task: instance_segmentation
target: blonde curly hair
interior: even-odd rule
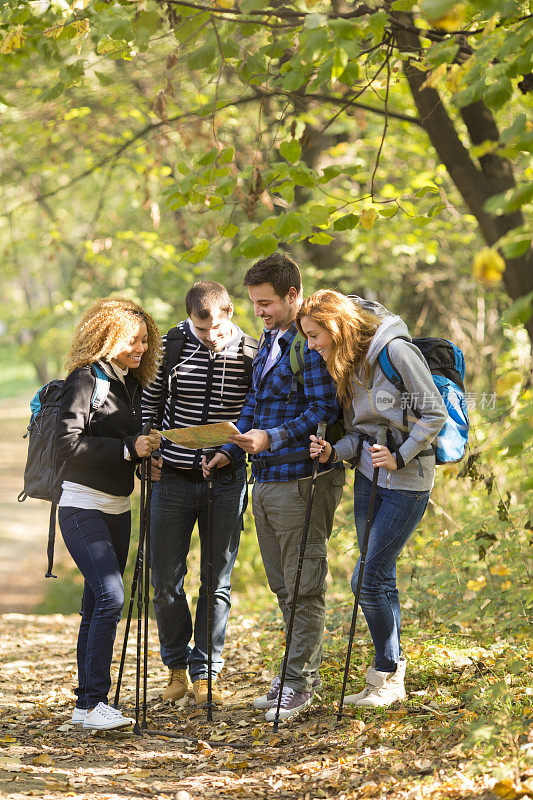
[[[380,324],[379,318],[371,312],[364,309],[339,292],[332,290],[320,290],[304,300],[297,314],[296,322],[299,332],[305,335],[300,322],[304,316],[312,319],[332,336],[332,346],[326,361],[327,369],[337,385],[337,395],[341,404],[347,405],[354,396],[354,381],[361,385],[367,385],[371,375],[371,369],[366,357],[371,340]]]
[[[100,359],[110,361],[122,352],[129,341],[140,319],[146,324],[148,336],[148,348],[143,355],[139,366],[131,372],[144,387],[155,378],[161,353],[161,335],[152,317],[132,300],[122,297],[99,298],[83,315],[77,327],[65,361],[67,375],[76,369],[90,364]]]

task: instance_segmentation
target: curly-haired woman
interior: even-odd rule
[[[84,578],[82,613],[77,645],[78,681],[76,706],[71,721],[86,728],[103,730],[125,727],[134,721],[108,705],[108,693],[111,685],[110,668],[117,625],[120,619],[124,600],[123,575],[129,546],[131,519],[129,496],[134,488],[135,464],[159,447],[160,437],[154,430],[147,436],[141,435],[141,389],[155,377],[161,337],[151,316],[130,299],[112,297],[97,300],[83,316],[74,335],[66,361],[67,376],[64,384],[55,435],[55,446],[58,459],[63,461],[62,488],[58,514],[61,531],[67,547]],[[107,392],[99,407],[93,407],[98,377],[106,386]]]
[[[333,446],[312,436],[311,455],[323,462],[358,459],[354,488],[354,508],[357,537],[361,548],[368,512],[371,482],[375,468],[379,468],[377,492],[360,597],[360,603],[372,636],[375,652],[374,661],[367,671],[365,688],[357,694],[346,697],[344,702],[365,707],[385,706],[405,698],[404,681],[406,662],[401,656],[400,639],[401,614],[396,579],[396,562],[404,546],[425,512],[434,478],[435,457],[430,446],[446,420],[445,408],[422,354],[411,342],[407,328],[401,319],[375,303],[376,314],[335,291],[321,290],[305,300],[299,311],[297,325],[307,338],[308,348],[317,350],[337,384],[337,393],[345,411],[346,434]],[[417,416],[410,420],[409,431],[403,431],[403,398],[378,366],[378,355],[387,344],[389,355],[416,405]],[[377,425],[387,423],[392,439],[387,441],[390,447],[376,444]],[[359,572],[359,561],[352,576],[352,588],[355,593]]]

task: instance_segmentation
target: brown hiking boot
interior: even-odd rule
[[[183,668],[179,669],[173,668],[169,668],[169,677],[167,686],[162,694],[162,701],[174,701],[183,698],[190,687],[187,670]]]
[[[207,703],[208,685],[207,679],[199,679],[193,682],[193,691],[196,702],[198,706],[202,706]],[[215,705],[222,706],[223,704],[223,699],[220,691],[216,686],[214,679],[212,682],[212,701]]]

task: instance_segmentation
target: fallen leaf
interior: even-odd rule
[[[48,755],[43,753],[35,758],[32,762],[33,765],[38,766],[53,766],[55,763],[53,759]]]

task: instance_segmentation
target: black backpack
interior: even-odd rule
[[[31,416],[24,438],[29,437],[28,452],[24,476],[24,487],[17,500],[22,503],[27,497],[45,500],[51,502],[47,553],[48,557],[48,567],[44,577],[56,577],[52,572],[55,535],[57,504],[61,494],[62,472],[62,463],[58,463],[54,446],[54,435],[60,404],[64,380],[55,379],[41,387],[30,402]],[[92,369],[95,375],[95,385],[91,399],[89,421],[94,411],[102,405],[109,391],[109,379],[103,370],[97,364],[93,364]]]
[[[160,430],[162,425],[165,407],[168,395],[168,378],[172,369],[178,364],[185,343],[186,337],[185,332],[180,328],[176,326],[169,330],[166,336],[166,342],[161,366],[163,382],[155,424],[155,428]],[[254,337],[244,333],[241,339],[243,351],[245,376],[248,386],[252,386],[252,363],[257,353],[258,343]]]

